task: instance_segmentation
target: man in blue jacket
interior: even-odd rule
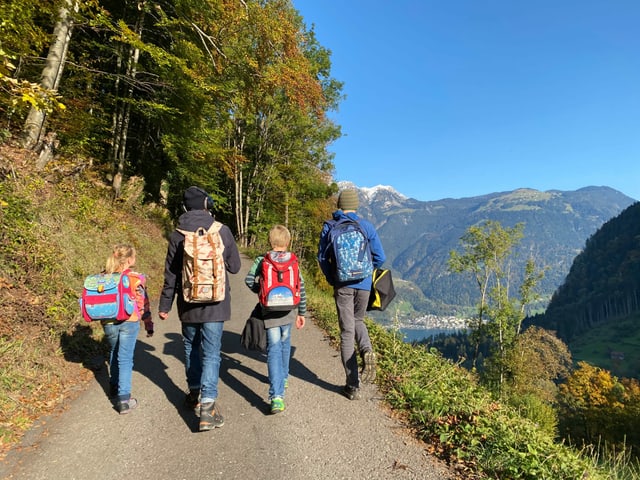
[[[363,361],[362,382],[372,382],[375,378],[376,373],[375,366],[376,360],[364,318],[372,285],[371,274],[362,279],[342,282],[336,278],[335,263],[331,246],[330,232],[335,222],[347,217],[359,223],[367,237],[373,268],[381,268],[386,258],[383,248],[375,227],[367,220],[359,218],[356,211],[359,206],[358,192],[354,189],[345,189],[339,195],[337,204],[338,210],[333,213],[333,221],[325,221],[320,237],[318,251],[318,259],[321,269],[329,284],[334,287],[334,295],[341,335],[341,357],[346,376],[346,383],[342,393],[351,400],[358,399],[360,383],[356,345]]]

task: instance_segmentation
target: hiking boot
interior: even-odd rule
[[[362,381],[366,383],[373,383],[376,377],[376,354],[371,350],[364,352],[363,361],[364,365],[362,371]]]
[[[341,393],[350,400],[356,400],[360,399],[359,388],[348,385],[344,386]]]
[[[215,402],[210,402],[201,404],[200,410],[200,414],[199,431],[206,431],[221,427],[224,425],[224,420],[222,416],[218,413],[218,409],[215,408]]]
[[[137,407],[138,403],[136,399],[135,398],[131,398],[128,400],[122,401],[118,401],[116,405],[116,409],[120,415],[128,414],[129,412]]]
[[[272,414],[276,414],[284,411],[285,409],[284,399],[277,397],[271,400],[271,412]]]
[[[199,389],[192,389],[185,395],[184,405],[186,408],[194,410],[197,417],[200,413],[200,404],[199,399],[200,393]]]

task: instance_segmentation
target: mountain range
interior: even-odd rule
[[[538,269],[544,269],[545,274],[538,286],[540,301],[532,307],[538,311],[544,310],[554,291],[562,284],[575,258],[583,249],[587,240],[607,221],[619,214],[636,201],[614,189],[604,186],[591,186],[572,191],[521,189],[466,198],[422,201],[406,197],[391,187],[360,188],[349,182],[339,182],[340,189],[349,187],[358,189],[360,202],[359,215],[368,219],[376,226],[387,256],[385,267],[392,269],[398,292],[398,300],[386,312],[373,316],[384,320],[394,316],[404,318],[428,315],[464,317],[471,313],[478,300],[477,288],[470,276],[449,272],[447,264],[450,252],[460,248],[460,239],[469,227],[487,220],[497,221],[504,227],[511,227],[518,223],[524,223],[524,237],[515,250],[513,285],[518,285],[527,259],[532,258]]]

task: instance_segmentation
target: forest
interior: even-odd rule
[[[640,203],[636,203],[626,209],[619,215],[607,222],[587,241],[584,249],[575,259],[565,280],[554,294],[545,313],[533,317],[530,322],[558,332],[559,336],[567,342],[595,327],[631,316],[640,310],[640,245],[638,241],[640,237]]]
[[[329,112],[337,109],[342,96],[340,82],[331,76],[330,51],[322,47],[288,0],[265,1],[187,0],[125,2],[104,0],[17,0],[0,4],[0,118],[0,137],[19,136],[25,145],[38,153],[38,166],[43,169],[53,157],[65,156],[67,171],[75,172],[92,167],[112,184],[114,198],[119,198],[126,182],[133,178],[143,180],[146,201],[158,203],[177,213],[182,190],[190,185],[199,185],[215,197],[217,216],[231,225],[241,246],[253,246],[276,220],[285,222],[294,234],[293,245],[306,259],[315,255],[316,229],[328,208],[326,201],[336,189],[332,181],[332,155],[326,148],[341,135],[340,127],[329,118]]]

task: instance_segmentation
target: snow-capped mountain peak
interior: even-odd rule
[[[348,188],[352,188],[356,189],[369,201],[373,201],[379,194],[383,194],[385,193],[390,194],[403,200],[407,199],[406,196],[396,191],[393,187],[386,185],[379,185],[372,187],[360,187],[356,186],[353,182],[346,181],[342,181],[337,183],[340,190]]]

